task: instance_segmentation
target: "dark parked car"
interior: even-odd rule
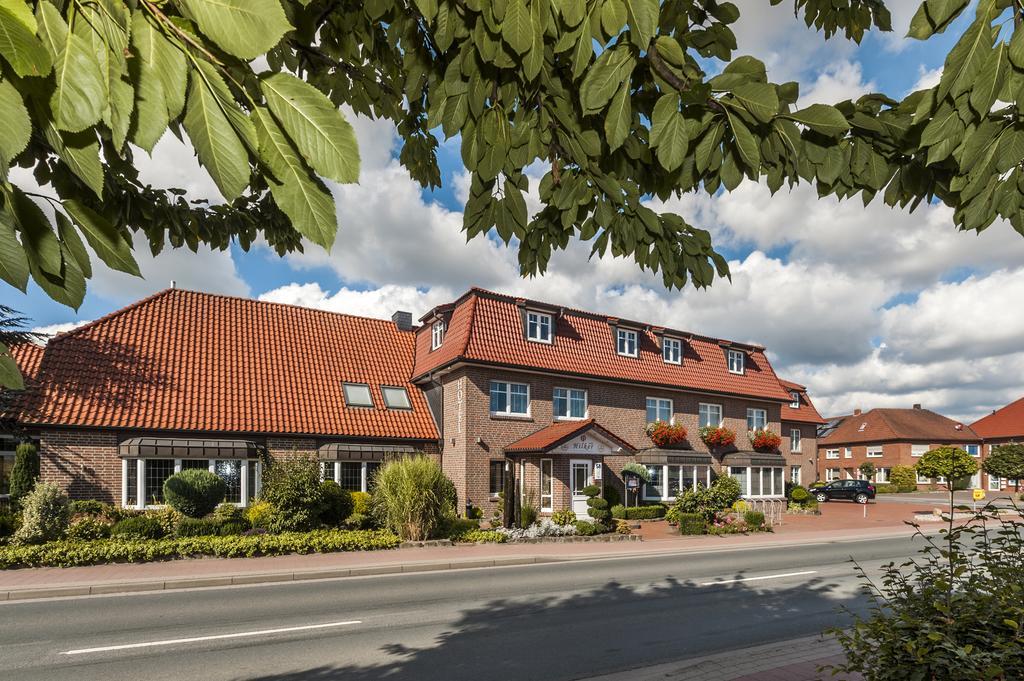
[[[865,504],[876,496],[876,487],[867,480],[838,480],[812,490],[813,494],[818,502],[822,502],[840,499],[849,499],[861,504]]]

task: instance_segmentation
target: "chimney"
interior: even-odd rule
[[[923,407],[922,406],[920,403],[917,403],[913,404],[913,409],[918,410],[919,410]]]
[[[856,408],[853,413],[854,416],[858,416],[862,414],[862,410],[860,408]]]
[[[408,331],[412,330],[412,316],[411,312],[403,311],[396,311],[391,318],[398,330],[403,331]]]

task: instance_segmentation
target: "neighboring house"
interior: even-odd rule
[[[790,402],[783,405],[781,410],[782,438],[781,450],[787,461],[789,482],[796,485],[808,484],[816,480],[817,440],[817,429],[826,423],[814,406],[809,397],[805,386],[781,379],[782,386],[790,395]]]
[[[19,400],[19,423],[40,443],[41,479],[61,484],[73,498],[93,498],[135,507],[161,503],[163,480],[182,468],[207,468],[228,482],[228,500],[244,506],[257,494],[265,458],[301,452],[319,456],[327,475],[350,489],[366,489],[374,469],[388,453],[420,451],[437,454],[439,435],[422,392],[410,383],[415,339],[409,315],[392,322],[238,298],[169,289],[50,340],[34,374],[34,386]]]
[[[972,423],[970,428],[984,439],[984,456],[988,456],[993,446],[1013,442],[1024,442],[1024,397]],[[1006,489],[1015,489],[1015,481],[1003,479],[993,476],[986,476],[988,489],[995,491]]]
[[[802,386],[780,381],[761,347],[474,289],[453,302],[430,311],[416,328],[407,312],[384,321],[272,303],[170,289],[52,339],[36,361],[32,386],[18,400],[18,426],[39,442],[43,479],[61,484],[74,498],[94,498],[131,506],[159,505],[165,478],[182,468],[205,467],[226,479],[231,501],[244,506],[259,492],[262,468],[270,459],[308,452],[321,458],[324,475],[351,490],[371,490],[374,470],[389,456],[421,451],[436,457],[457,488],[460,507],[495,511],[504,490],[531,501],[545,514],[567,507],[586,514],[583,488],[592,483],[624,490],[622,467],[631,461],[646,465],[653,480],[637,490],[640,501],[666,501],[723,473],[739,478],[744,495],[752,499],[780,498],[788,480],[813,477],[814,426],[821,421]],[[688,430],[687,441],[657,448],[646,432],[654,421],[681,424]],[[710,451],[698,437],[701,425],[725,426],[737,433],[735,445]],[[754,451],[747,431],[762,427],[782,435],[781,451]]]
[[[819,432],[818,445],[818,474],[820,480],[855,479],[862,477],[859,466],[867,461],[875,465],[876,471],[873,481],[878,483],[888,482],[892,466],[913,466],[925,452],[943,445],[954,445],[963,448],[981,461],[982,438],[969,427],[915,404],[912,409],[881,408],[863,412],[856,409],[852,415],[830,418]],[[977,473],[971,481],[971,487],[981,487],[981,473]],[[924,486],[931,485],[934,481],[918,477],[918,484]]]
[[[15,407],[21,395],[12,391],[0,391],[0,498],[6,498],[9,493],[10,476],[13,468],[16,447],[26,434],[19,431],[18,424],[2,417]],[[21,372],[26,386],[31,387],[34,382],[45,347],[32,343],[20,343],[10,348],[10,352]]]
[[[509,475],[518,493],[546,513],[566,507],[585,514],[584,486],[596,481],[623,491],[622,467],[633,460],[647,466],[653,480],[638,492],[643,501],[673,500],[679,491],[709,481],[723,472],[739,478],[745,497],[779,497],[790,474],[788,460],[778,452],[753,452],[747,433],[758,426],[782,433],[782,412],[792,398],[779,381],[761,347],[474,289],[452,303],[437,307],[420,319],[413,381],[427,392],[431,403],[441,405],[442,461],[446,473],[455,483],[461,503],[493,509]],[[657,448],[645,432],[648,424],[658,420],[686,426],[688,440],[677,447]],[[709,451],[697,434],[702,425],[723,425],[737,433],[736,444],[722,451]],[[810,413],[798,408],[801,420]]]

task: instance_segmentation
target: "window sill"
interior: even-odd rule
[[[587,416],[580,417],[562,416],[555,416],[552,421],[561,422],[567,422],[582,421],[587,420]]]
[[[499,413],[494,413],[492,412],[489,417],[494,420],[522,421],[525,422],[533,422],[534,418],[529,415],[522,415]]]

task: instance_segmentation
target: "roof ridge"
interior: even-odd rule
[[[892,437],[898,437],[897,430],[890,419],[887,416],[887,408],[876,408],[867,412],[877,411],[880,419],[888,429]]]
[[[461,350],[457,356],[463,358],[467,357],[470,343],[473,335],[473,331],[476,319],[476,309],[477,305],[475,297],[470,297],[469,302],[470,307],[469,314],[469,318],[467,322],[467,328],[466,337]]]

